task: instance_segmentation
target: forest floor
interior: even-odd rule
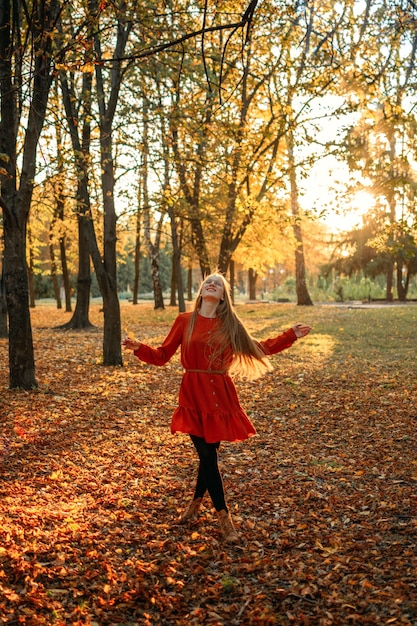
[[[55,328],[71,316],[46,305],[31,310],[38,389],[30,392],[8,389],[7,340],[0,340],[0,405],[2,429],[0,443],[0,624],[121,626],[244,625],[309,625],[392,624],[417,626],[417,531],[416,372],[417,307],[398,306],[367,309],[331,306],[302,308],[291,305],[239,305],[237,312],[258,339],[269,337],[300,320],[313,326],[310,335],[273,359],[274,371],[256,382],[236,381],[240,398],[259,434],[246,442],[221,445],[220,458],[229,505],[242,543],[230,547],[222,543],[213,511],[207,498],[198,522],[189,528],[173,524],[191,496],[197,463],[189,438],[169,433],[170,416],[175,406],[182,372],[178,356],[162,369],[148,366],[126,353],[124,367],[105,367],[101,364],[103,319],[98,304],[91,308],[92,330],[64,332]],[[122,305],[123,327],[156,347],[164,338],[177,311],[154,311],[151,304]]]

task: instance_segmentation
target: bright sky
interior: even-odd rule
[[[354,193],[348,196],[347,191],[348,184],[353,180],[346,163],[332,155],[317,160],[311,169],[309,175],[303,185],[306,191],[300,198],[300,204],[304,210],[311,211],[316,215],[322,215],[322,219],[332,231],[342,231],[349,230],[362,223],[361,216],[372,208],[373,200],[371,195],[364,191]],[[345,100],[338,96],[327,96],[317,103],[317,111],[312,112],[317,116],[314,121],[316,127],[314,135],[318,144],[312,143],[308,146],[299,146],[301,160],[305,151],[313,155],[320,149],[319,145],[334,141],[343,136],[343,127],[350,123],[354,123],[355,114],[338,118],[330,114],[337,110]]]
[[[308,191],[300,201],[305,210],[312,210],[317,214],[325,212],[322,219],[333,231],[342,231],[349,230],[362,223],[361,216],[370,210],[374,202],[372,195],[365,191],[358,191],[345,199],[345,206],[337,205],[337,194],[342,192],[349,179],[349,173],[346,165],[332,157],[327,157],[317,162],[313,167],[306,183]]]

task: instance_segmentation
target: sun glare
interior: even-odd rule
[[[344,208],[337,211],[329,211],[324,220],[327,225],[334,231],[349,231],[362,225],[362,217],[371,210],[375,202],[375,199],[372,194],[364,190],[353,193]]]
[[[360,215],[364,215],[371,209],[375,202],[375,198],[371,193],[363,190],[357,192],[353,195],[352,202],[352,206]]]
[[[343,229],[346,230],[352,229],[362,224],[362,217],[370,211],[375,202],[373,195],[365,190],[361,190],[353,194],[349,203],[349,208],[346,208],[343,215],[343,223],[344,221]]]
[[[334,232],[340,232],[349,231],[362,224],[362,217],[371,210],[375,203],[375,198],[366,188],[367,180],[361,177],[353,180],[347,168],[346,164],[342,164],[333,157],[327,157],[317,161],[311,170],[306,187],[307,192],[301,201],[305,206],[307,210],[311,210],[322,219],[328,228]],[[350,194],[348,190],[353,184],[364,185],[362,189]]]

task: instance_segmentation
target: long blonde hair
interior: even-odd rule
[[[229,369],[229,373],[253,380],[273,369],[269,360],[258,343],[249,333],[235,311],[232,303],[230,285],[223,275],[219,273],[213,273],[202,281],[195,300],[192,314],[186,336],[186,343],[190,342],[198,314],[201,308],[202,300],[202,290],[204,282],[209,278],[215,277],[221,279],[224,289],[224,298],[219,303],[216,310],[217,317],[221,322],[217,330],[211,337],[209,343],[214,348],[210,361],[214,363],[225,351],[232,350],[232,361]]]

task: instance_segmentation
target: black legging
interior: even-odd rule
[[[204,496],[205,492],[208,491],[216,511],[224,510],[228,511],[225,501],[224,491],[222,478],[218,466],[218,459],[217,452],[221,443],[207,443],[203,438],[192,435],[190,435],[198,454],[200,460],[198,473],[194,497],[196,499]]]

